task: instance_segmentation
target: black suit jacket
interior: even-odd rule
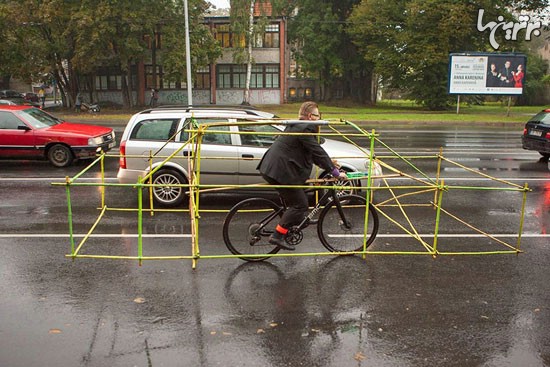
[[[281,135],[275,141],[269,149],[265,153],[257,168],[263,174],[273,179],[283,185],[302,185],[309,178],[314,163],[318,166],[327,171],[331,171],[334,166],[331,159],[326,152],[317,141],[317,137],[312,135]],[[317,125],[310,123],[299,123],[286,126],[285,132],[292,133],[317,133]]]

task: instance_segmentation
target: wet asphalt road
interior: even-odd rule
[[[73,261],[64,257],[69,251],[66,198],[64,188],[50,185],[83,170],[85,163],[64,169],[54,169],[45,162],[0,161],[0,292],[0,366],[461,366],[550,366],[550,242],[547,234],[550,223],[550,171],[536,153],[521,150],[518,130],[421,127],[413,129],[381,129],[381,140],[404,155],[434,155],[442,145],[444,155],[478,171],[522,185],[526,182],[533,191],[527,197],[522,254],[479,256],[410,256],[372,255],[363,260],[359,257],[284,257],[250,265],[238,259],[201,259],[194,271],[189,260],[165,261],[145,261],[141,267],[134,261],[81,259]],[[444,195],[445,208],[502,239],[515,244],[521,201],[520,193],[456,189]],[[190,222],[180,213],[159,213],[144,219],[144,255],[178,255],[190,253]],[[136,214],[132,212],[109,212],[86,244],[83,253],[136,255]],[[442,220],[439,250],[456,251],[503,248],[452,221]],[[99,194],[97,187],[71,189],[76,234],[81,237],[98,217]],[[207,213],[201,219],[201,255],[227,254],[221,235],[222,213]],[[423,248],[386,220],[381,220],[380,233],[370,249],[382,251]],[[444,165],[442,175],[449,186],[495,186],[455,167]],[[434,231],[433,209],[411,208],[408,212],[422,236]],[[107,193],[107,202],[120,207],[136,206],[136,193],[126,188],[115,188]],[[227,209],[244,196],[217,194],[202,198],[201,207]],[[300,251],[323,251],[313,229],[300,246]],[[431,158],[414,161],[420,170],[433,178],[436,166]],[[108,183],[117,175],[115,159],[107,164]],[[383,159],[400,170],[408,168],[397,160]],[[96,169],[85,176],[91,183],[99,178]],[[394,186],[404,183],[396,177],[390,182]],[[379,147],[377,154],[383,157],[388,151]],[[378,201],[388,193],[379,193]]]

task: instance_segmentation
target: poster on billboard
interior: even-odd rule
[[[501,95],[521,95],[523,92],[523,87],[525,79],[527,57],[523,54],[513,53],[508,54],[498,53],[457,53],[455,54],[450,54],[449,65],[449,77],[448,90],[449,94],[478,94]]]

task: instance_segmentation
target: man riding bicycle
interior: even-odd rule
[[[280,135],[264,155],[257,168],[268,183],[272,185],[305,185],[310,176],[314,164],[331,173],[335,178],[347,179],[346,173],[341,172],[335,163],[321,146],[314,135]],[[299,224],[306,215],[308,208],[307,195],[304,188],[276,188],[288,207],[284,213],[274,232],[268,242],[288,250],[295,250],[295,246],[287,243],[285,239],[289,229],[294,225]],[[299,120],[310,121],[315,121],[321,118],[316,102],[307,101],[302,104],[299,111]],[[298,123],[288,125],[285,129],[285,133],[319,133],[321,126],[310,123]]]

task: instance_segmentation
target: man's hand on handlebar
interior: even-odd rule
[[[338,165],[336,168],[335,166],[331,172],[331,175],[335,178],[339,180],[346,180],[348,179],[346,174],[345,172],[340,170]]]

